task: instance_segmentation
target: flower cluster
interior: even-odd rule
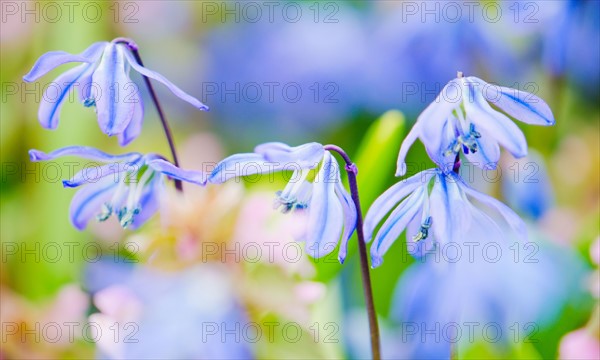
[[[386,191],[373,203],[365,219],[365,237],[369,240],[374,237],[374,243],[371,248],[372,266],[377,267],[383,262],[382,257],[396,239],[406,230],[406,236],[416,242],[459,242],[467,239],[473,220],[484,218],[489,220],[490,231],[498,231],[501,227],[486,214],[475,207],[468,198],[473,199],[496,210],[517,233],[521,239],[526,237],[525,224],[510,208],[493,198],[471,188],[459,175],[462,157],[482,168],[495,169],[500,156],[499,144],[505,147],[513,156],[520,158],[527,155],[527,145],[523,134],[508,116],[529,124],[554,125],[554,119],[551,111],[546,103],[535,95],[514,89],[491,85],[475,77],[463,77],[459,72],[459,77],[449,82],[443,89],[434,102],[425,109],[401,145],[398,160],[397,176],[405,175],[407,169],[405,158],[410,147],[418,137],[422,141],[428,154],[439,168],[427,170],[401,181]],[[376,227],[392,209],[394,209],[375,235]]]
[[[39,121],[44,128],[54,129],[58,126],[60,110],[68,94],[77,87],[81,103],[86,107],[95,106],[98,122],[102,131],[109,136],[117,136],[121,146],[127,145],[139,135],[142,128],[144,113],[141,92],[128,76],[132,67],[147,79],[153,79],[162,83],[177,96],[200,110],[208,110],[207,106],[177,87],[161,75],[142,66],[137,47],[131,40],[118,38],[110,42],[96,42],[79,54],[75,55],[60,51],[53,51],[42,55],[23,79],[27,82],[35,81],[60,65],[73,62],[83,63],[59,76],[54,82],[61,88],[61,93],[55,101],[52,96],[43,96],[38,113]],[[84,229],[91,218],[95,216],[98,221],[104,221],[115,214],[123,228],[138,228],[158,210],[166,179],[170,178],[202,185],[206,184],[206,176],[199,172],[186,172],[166,161],[158,154],[129,153],[118,155],[111,155],[90,147],[80,146],[68,146],[47,154],[38,150],[30,150],[30,161],[52,160],[64,156],[74,156],[106,164],[99,167],[85,167],[71,179],[63,181],[64,187],[78,187],[84,185],[75,195],[71,203],[70,216],[72,224],[79,230]]]
[[[524,135],[512,119],[535,125],[554,125],[552,111],[543,100],[530,93],[489,84],[479,78],[459,76],[446,85],[433,103],[424,110],[400,147],[396,175],[403,176],[407,173],[406,156],[411,145],[419,138],[436,167],[406,178],[383,193],[371,206],[363,224],[356,178],[358,169],[340,147],[313,142],[293,147],[283,143],[271,142],[258,145],[253,152],[232,155],[220,161],[210,173],[180,169],[168,125],[149,79],[161,82],[177,96],[200,110],[208,110],[206,106],[174,85],[162,76],[144,67],[136,45],[131,40],[118,38],[110,42],[97,42],[77,56],[60,51],[45,53],[23,79],[33,82],[60,65],[72,62],[83,63],[59,76],[55,81],[64,85],[56,102],[45,96],[40,105],[38,115],[43,128],[53,129],[58,126],[60,110],[66,96],[76,88],[83,106],[95,108],[99,126],[106,135],[118,137],[120,145],[125,146],[141,134],[144,110],[140,92],[128,75],[132,68],[142,75],[161,119],[173,158],[172,164],[159,154],[129,153],[114,155],[86,146],[68,146],[49,153],[33,149],[29,152],[31,161],[49,161],[65,156],[75,156],[104,164],[96,167],[85,167],[70,179],[62,181],[65,187],[81,187],[71,201],[70,218],[75,228],[82,231],[93,217],[101,222],[115,216],[123,228],[138,228],[159,210],[165,192],[167,179],[173,179],[178,191],[182,181],[202,186],[222,184],[232,179],[278,172],[292,173],[285,187],[277,192],[272,206],[283,213],[294,213],[305,222],[303,234],[298,240],[305,242],[305,251],[315,259],[330,254],[339,246],[338,259],[341,264],[346,260],[350,236],[357,233],[366,306],[368,310],[373,358],[380,359],[377,321],[371,291],[366,243],[371,240],[371,267],[380,266],[386,253],[403,232],[419,246],[408,249],[415,256],[423,256],[423,248],[434,243],[461,243],[473,237],[503,238],[503,229],[511,229],[514,237],[523,239],[527,236],[525,225],[519,216],[503,203],[470,187],[459,175],[463,159],[485,169],[495,169],[500,158],[500,145],[518,159],[527,155],[527,144]],[[333,153],[343,157],[351,193],[342,185],[340,166]],[[500,216],[493,217],[475,205],[485,206]],[[98,303],[98,307],[109,317],[116,315]],[[106,351],[121,354],[127,350],[108,347]],[[146,351],[145,347],[132,347],[131,352]],[[236,311],[231,312],[232,319],[241,315]],[[247,348],[238,351],[245,356]],[[503,218],[500,224],[495,217]]]
[[[106,164],[96,168],[84,168],[71,179],[63,181],[64,187],[78,187],[84,185],[75,195],[72,201],[70,215],[73,225],[80,230],[84,229],[91,218],[104,221],[115,214],[123,228],[137,228],[157,211],[167,178],[186,181],[203,186],[207,183],[220,184],[231,178],[293,169],[293,175],[285,188],[278,192],[273,206],[285,213],[292,211],[306,213],[306,231],[303,237],[308,252],[315,258],[331,253],[342,238],[338,258],[343,263],[347,252],[347,242],[356,228],[357,214],[353,200],[341,183],[339,164],[321,144],[311,143],[296,147],[280,143],[266,143],[256,147],[254,153],[233,155],[220,162],[211,174],[180,169],[157,154],[130,153],[119,155],[110,155],[93,148],[78,146],[66,147],[47,154],[37,150],[30,150],[31,161],[51,160],[63,156],[76,156]],[[128,77],[131,67],[144,76],[162,82],[177,96],[201,110],[207,110],[207,106],[181,90],[159,74],[143,67],[135,44],[130,40],[118,38],[110,42],[96,42],[80,54],[75,55],[60,51],[45,53],[24,78],[25,82],[35,81],[53,69],[65,63],[78,62],[82,64],[60,75],[54,82],[65,85],[57,101],[42,100],[39,110],[39,121],[45,128],[53,129],[58,126],[60,109],[68,93],[77,88],[80,100],[85,107],[95,106],[100,129],[109,136],[117,135],[122,146],[128,144],[140,134],[144,114],[141,94]]]

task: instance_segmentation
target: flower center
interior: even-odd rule
[[[310,170],[303,169],[298,175],[298,171],[295,171],[293,176],[286,186],[283,191],[276,191],[276,197],[273,204],[274,209],[279,209],[283,213],[288,213],[293,210],[299,210],[307,208],[312,190],[312,184],[305,180]]]
[[[462,148],[464,153],[467,154],[470,152],[474,154],[478,151],[478,141],[477,139],[481,138],[481,134],[475,130],[474,124],[470,124],[468,133],[460,135],[453,141],[444,153],[445,156],[447,156],[458,153]]]
[[[121,180],[110,201],[103,204],[101,208],[101,212],[95,218],[100,222],[106,221],[112,214],[116,215],[122,227],[126,228],[132,224],[135,218],[142,210],[140,202],[143,190],[151,178],[155,173],[147,167],[140,179],[138,180],[135,173],[128,172],[124,174],[124,179]]]

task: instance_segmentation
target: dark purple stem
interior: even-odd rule
[[[377,317],[374,304],[372,286],[370,277],[368,259],[363,229],[363,220],[356,177],[358,172],[357,167],[343,149],[335,145],[325,145],[324,150],[333,151],[339,154],[344,160],[346,164],[345,169],[348,175],[348,180],[352,198],[356,208],[357,216],[356,228],[360,258],[363,287],[366,307],[369,321],[372,356],[374,360],[381,360],[380,344],[380,340]]]
[[[156,108],[169,145],[173,160],[173,164],[179,168],[179,164],[174,141],[173,136],[157,96],[149,78],[146,76],[142,75],[152,100]],[[140,66],[144,66],[143,62],[139,53],[137,44],[133,40],[126,38],[118,38],[113,40],[113,43],[121,43],[127,46]],[[182,181],[174,178],[174,183],[176,188],[179,192],[183,191]]]

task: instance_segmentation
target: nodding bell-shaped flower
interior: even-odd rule
[[[527,144],[521,129],[510,119],[513,118],[528,124],[548,126],[556,123],[548,105],[540,98],[530,93],[487,83],[476,77],[463,77],[459,72],[459,77],[449,82],[433,102],[421,114],[400,147],[396,176],[403,176],[406,172],[405,160],[408,150],[418,137],[422,141],[431,159],[442,169],[451,170],[456,157],[462,152],[469,161],[484,169],[495,169],[500,156],[499,144],[503,146],[516,158],[527,156]]]
[[[76,55],[60,51],[51,51],[41,56],[23,80],[27,82],[35,81],[62,64],[76,62],[81,64],[65,72],[55,79],[52,86],[48,86],[42,98],[38,112],[38,118],[43,128],[54,129],[58,126],[60,109],[70,93],[77,87],[80,102],[86,107],[95,106],[98,122],[102,131],[109,136],[118,135],[120,145],[125,146],[140,134],[144,115],[142,99],[138,86],[129,78],[131,67],[142,75],[162,83],[177,96],[200,110],[208,110],[208,107],[195,98],[187,94],[161,75],[140,65],[122,39],[116,39],[111,42],[96,42],[81,53]]]
[[[490,231],[500,231],[501,227],[488,215],[474,206],[469,199],[473,199],[497,211],[517,234],[520,239],[526,238],[526,227],[521,218],[505,205],[492,197],[478,192],[471,188],[455,172],[446,173],[439,169],[429,169],[405,179],[394,185],[381,195],[371,206],[366,216],[364,224],[365,240],[370,241],[374,236],[374,241],[371,247],[372,266],[377,267],[383,262],[383,256],[394,242],[406,229],[406,236],[409,252],[416,256],[421,247],[437,242],[441,246],[450,242],[463,243],[473,221],[486,221]],[[376,233],[376,227],[391,210],[391,213]],[[420,246],[413,246],[416,242]]]
[[[77,187],[82,186],[73,197],[70,207],[70,219],[75,228],[82,231],[93,216],[100,222],[108,219],[112,215],[116,215],[123,228],[137,228],[150,218],[158,210],[160,198],[164,191],[167,177],[202,185],[206,184],[206,177],[203,173],[181,170],[155,154],[130,153],[119,155],[111,155],[90,147],[76,146],[62,148],[47,154],[38,150],[30,150],[29,155],[32,162],[52,160],[64,156],[76,156],[81,158],[104,163],[102,166],[86,166],[69,180],[63,180],[63,187]]]
[[[323,145],[316,143],[308,143],[294,148],[282,143],[265,143],[256,147],[254,152],[233,155],[219,162],[208,178],[209,183],[219,184],[233,178],[284,171],[293,171],[293,175],[283,190],[276,193],[273,207],[284,213],[295,211],[307,212],[306,229],[303,239],[306,243],[306,250],[312,257],[319,258],[332,252],[341,238],[338,260],[343,263],[347,253],[347,243],[355,229],[357,220],[356,209],[350,195],[341,184],[339,165],[330,152],[324,149]],[[310,175],[314,176],[313,181],[308,180]]]

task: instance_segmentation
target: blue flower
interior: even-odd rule
[[[374,234],[377,226],[390,211],[394,209],[375,235],[371,248],[372,266],[377,267],[383,262],[383,256],[400,235],[406,230],[407,244],[411,253],[417,255],[433,243],[445,244],[449,242],[459,242],[469,230],[474,222],[486,222],[489,226],[489,232],[499,228],[497,223],[470,202],[469,197],[497,211],[522,239],[526,238],[525,224],[511,209],[494,198],[478,192],[471,188],[455,173],[446,173],[439,169],[429,169],[401,181],[390,188],[376,199],[370,208],[365,218],[364,229],[366,241],[370,241]],[[409,242],[410,237],[413,241]]]
[[[332,155],[319,143],[308,143],[294,148],[282,143],[265,143],[256,147],[254,153],[236,154],[222,160],[208,177],[209,183],[220,184],[232,178],[252,175],[270,173],[278,171],[293,170],[293,174],[285,188],[277,193],[273,207],[287,213],[294,210],[307,211],[306,231],[303,239],[306,243],[306,249],[312,257],[318,258],[331,253],[335,248],[341,236],[342,239],[338,256],[339,261],[343,263],[347,253],[347,242],[355,229],[357,219],[355,206],[352,199],[341,183],[339,165]],[[313,182],[307,180],[312,171],[316,171]]]
[[[527,143],[521,130],[508,116],[529,124],[540,125],[553,125],[555,121],[551,110],[541,98],[523,91],[489,84],[476,77],[460,77],[449,82],[437,97],[421,114],[401,146],[398,161],[397,176],[405,175],[406,171],[405,157],[410,147],[418,137],[423,143],[430,157],[437,165],[446,170],[451,169],[453,163],[459,153],[463,152],[469,161],[482,168],[495,169],[500,154],[499,145],[503,146],[516,158],[527,156]],[[504,112],[494,109],[492,105]]]
[[[75,156],[94,161],[105,163],[101,166],[86,166],[69,180],[63,180],[63,187],[78,187],[84,185],[73,197],[70,207],[70,218],[73,225],[79,230],[83,230],[91,218],[95,216],[98,221],[105,221],[113,214],[117,216],[122,227],[138,228],[158,210],[160,197],[164,190],[166,177],[182,180],[201,185],[206,184],[206,176],[202,173],[182,170],[167,162],[158,155],[152,154],[129,153],[120,155],[111,155],[90,147],[76,146],[69,146],[47,154],[38,150],[29,150],[30,160],[34,162],[51,160],[64,156]]]
[[[575,303],[582,297],[581,282],[585,271],[581,257],[566,248],[553,245],[538,232],[532,229],[530,240],[523,244],[503,231],[494,230],[486,218],[479,216],[473,219],[473,225],[458,244],[433,249],[403,272],[394,295],[391,318],[403,326],[403,358],[434,359],[449,358],[451,343],[457,341],[458,353],[465,353],[465,348],[481,345],[492,346],[500,353],[508,347],[519,346],[524,340],[535,341],[539,338],[538,328],[546,328],[555,322],[568,302]]]
[[[201,110],[207,110],[207,106],[184,92],[161,75],[138,64],[136,60],[125,44],[115,41],[111,42],[98,42],[93,44],[80,54],[75,55],[60,51],[52,51],[42,55],[34,65],[30,72],[23,77],[24,81],[31,82],[35,81],[55,68],[65,63],[76,62],[83,63],[67,71],[54,80],[60,90],[57,98],[48,91],[54,91],[55,87],[48,87],[41,101],[38,113],[39,120],[43,127],[49,129],[55,129],[58,125],[60,110],[68,95],[74,88],[78,89],[79,99],[86,107],[95,106],[99,125],[103,132],[110,136],[117,135],[122,146],[126,145],[138,136],[141,130],[144,110],[141,95],[139,89],[130,79],[129,74],[131,67],[142,75],[160,82],[166,86],[177,96]]]

